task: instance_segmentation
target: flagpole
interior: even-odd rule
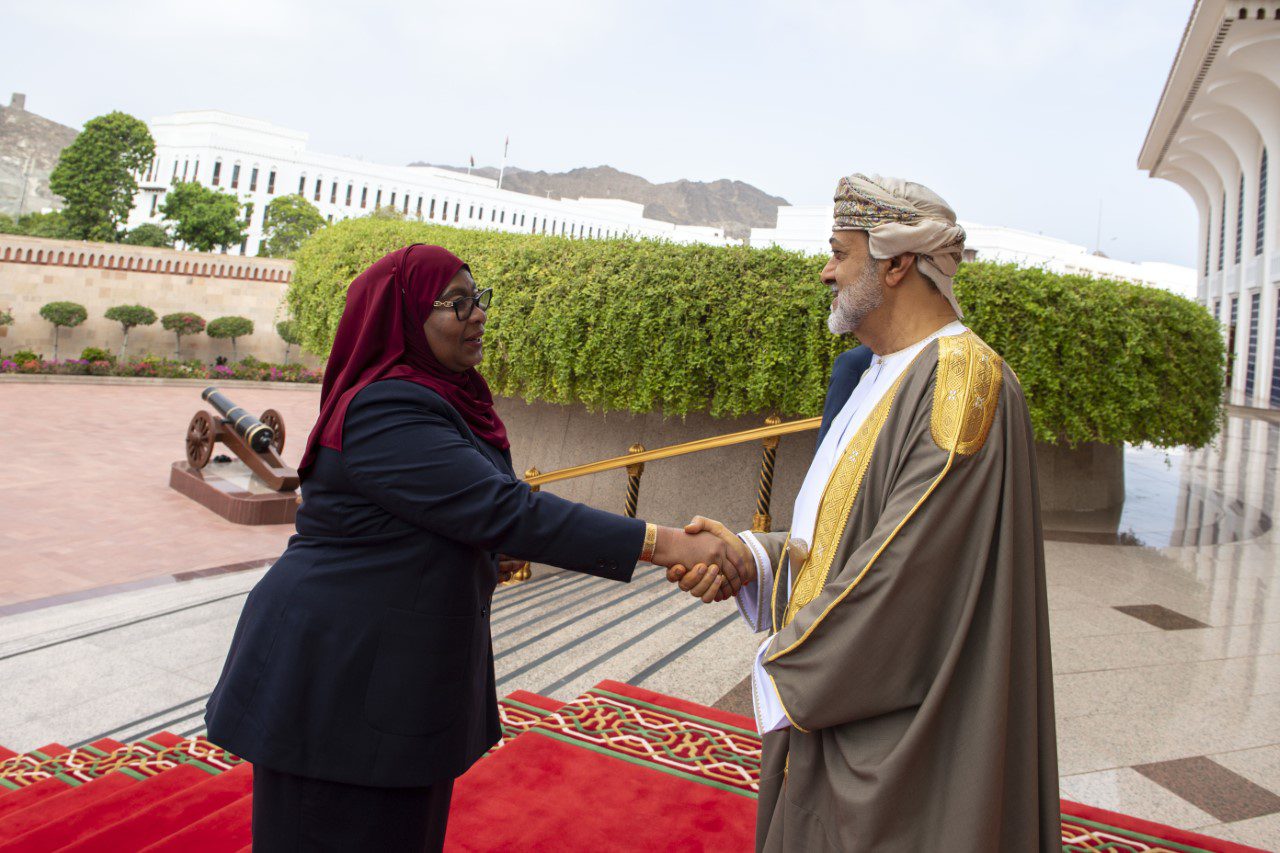
[[[506,166],[509,147],[509,136],[507,136],[504,143],[504,150],[500,173],[497,185],[497,189],[501,189]]]

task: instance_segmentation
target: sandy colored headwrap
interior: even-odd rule
[[[921,273],[929,278],[953,307],[958,317],[964,317],[953,291],[953,277],[962,258],[966,235],[951,207],[938,195],[922,185],[895,178],[857,173],[840,179],[835,193],[834,230],[867,230],[871,257],[878,259],[888,259],[904,253],[914,253]]]

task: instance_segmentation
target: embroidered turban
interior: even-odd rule
[[[858,173],[841,179],[835,191],[834,230],[867,230],[871,257],[884,260],[905,253],[916,254],[919,271],[931,280],[961,318],[963,313],[954,295],[953,277],[962,258],[966,236],[950,206],[939,196],[924,186],[896,178]]]

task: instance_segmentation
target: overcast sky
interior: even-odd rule
[[[309,132],[311,149],[383,162],[498,163],[508,133],[513,166],[551,170],[606,164],[655,180],[739,178],[796,204],[827,203],[839,175],[858,171],[898,175],[925,183],[951,202],[963,219],[1036,231],[1094,247],[1102,203],[1102,249],[1115,258],[1195,263],[1195,209],[1182,189],[1139,173],[1135,162],[1192,4],[1189,0],[822,2],[812,0],[708,2],[588,0],[473,0],[398,2],[119,0],[0,0],[6,38],[0,57],[0,92],[25,91],[29,110],[72,126],[116,108],[146,119],[180,110],[218,108]]]

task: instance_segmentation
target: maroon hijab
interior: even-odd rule
[[[434,304],[451,280],[466,264],[442,247],[414,244],[386,255],[358,276],[348,288],[345,307],[325,370],[320,403],[320,415],[310,435],[299,470],[304,472],[313,464],[320,446],[341,451],[343,424],[348,406],[359,391],[376,380],[395,378],[411,381],[436,391],[460,413],[475,435],[502,451],[510,447],[505,428],[494,408],[488,384],[474,368],[459,374],[444,367],[430,350],[423,326]]]

